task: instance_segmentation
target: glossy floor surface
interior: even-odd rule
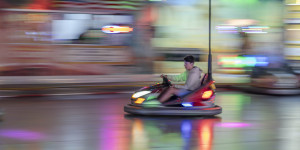
[[[285,97],[258,95],[230,91],[218,93],[216,103],[223,107],[223,113],[214,118],[192,117],[147,117],[127,115],[123,111],[123,106],[128,103],[130,94],[126,94],[94,96],[65,96],[30,98],[4,98],[0,99],[0,107],[6,111],[3,119],[0,123],[0,150],[151,150],[149,149],[158,150],[300,150],[300,96],[289,96]]]

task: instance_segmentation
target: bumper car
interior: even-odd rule
[[[222,113],[222,108],[214,103],[216,94],[214,80],[209,78],[208,74],[205,74],[201,80],[201,86],[197,89],[180,97],[176,96],[172,96],[169,100],[161,104],[157,99],[157,98],[163,90],[173,84],[165,77],[163,77],[163,82],[155,84],[150,86],[144,87],[133,93],[130,104],[124,105],[124,111],[131,114],[144,115],[166,115],[170,116],[174,115],[185,116],[213,116]]]
[[[134,93],[133,94],[130,103],[124,106],[124,111],[130,114],[143,115],[150,115],[179,116],[213,116],[222,113],[222,108],[215,104],[215,98],[216,94],[214,81],[212,78],[212,66],[211,43],[211,15],[209,15],[209,30],[208,61],[208,70],[207,74],[203,75],[201,81],[201,86],[195,90],[180,96],[173,96],[168,100],[162,104],[157,100],[160,93],[164,91],[164,90],[173,84],[165,77],[163,77],[163,82],[158,84],[142,88]],[[209,1],[209,14],[211,14],[211,1]]]
[[[294,73],[288,68],[274,68],[258,67],[254,67],[251,76],[251,82],[250,84],[252,88],[252,91],[257,92],[264,94],[281,95],[291,95],[300,94],[300,83],[297,75]]]

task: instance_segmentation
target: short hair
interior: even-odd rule
[[[192,63],[194,63],[194,61],[195,61],[193,56],[192,55],[188,55],[184,57],[184,61]]]

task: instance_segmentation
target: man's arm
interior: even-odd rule
[[[188,80],[187,79],[187,71],[184,72],[179,75],[169,75],[167,76],[169,80],[170,79],[171,81],[180,82]]]

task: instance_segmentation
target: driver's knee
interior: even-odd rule
[[[177,94],[179,91],[179,89],[173,87],[171,88],[172,94]]]

